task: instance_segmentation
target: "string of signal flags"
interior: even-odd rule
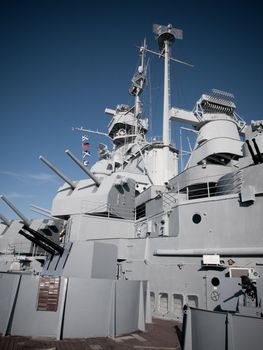
[[[90,145],[89,141],[89,137],[86,135],[82,135],[81,139],[82,141],[82,162],[84,166],[88,166],[89,162],[90,161],[87,159],[85,158],[91,156],[91,154],[89,150]]]

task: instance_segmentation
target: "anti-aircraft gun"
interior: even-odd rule
[[[14,211],[18,216],[21,220],[23,225],[21,226],[20,227],[18,233],[23,236],[31,242],[35,244],[46,252],[52,255],[58,254],[62,254],[64,250],[64,248],[31,227],[31,221],[9,200],[3,195],[0,196],[0,197],[10,209]],[[11,222],[1,214],[0,219],[9,227],[11,224]]]

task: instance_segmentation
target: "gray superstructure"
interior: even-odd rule
[[[163,141],[147,141],[148,120],[143,117],[140,98],[146,78],[145,52],[149,51],[145,45],[140,49],[141,63],[132,81],[130,92],[134,97],[134,106],[118,105],[115,110],[107,108],[105,112],[112,118],[108,126],[108,135],[114,144],[111,151],[103,144],[99,144],[100,158],[89,171],[68,149],[66,153],[85,173],[84,179],[73,181],[69,179],[41,155],[41,160],[61,177],[65,182],[55,195],[49,217],[44,220],[29,220],[4,197],[6,204],[12,207],[21,220],[12,220],[0,215],[0,265],[1,269],[0,290],[0,309],[1,317],[0,330],[1,334],[51,336],[59,338],[114,336],[140,329],[144,330],[145,322],[151,322],[151,316],[183,321],[183,305],[206,310],[229,312],[254,318],[262,321],[263,277],[263,236],[261,230],[261,215],[263,207],[263,121],[253,121],[249,126],[238,116],[232,94],[217,90],[201,96],[191,112],[170,106],[170,86],[169,67],[171,59],[171,45],[177,39],[182,39],[182,31],[166,26],[155,25],[154,29],[160,49],[159,55],[164,57]],[[171,144],[169,123],[171,119],[187,124],[196,133],[196,144],[190,155],[184,170],[178,171],[178,161],[183,152]],[[184,349],[192,349],[189,342]]]

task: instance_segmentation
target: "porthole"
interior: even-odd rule
[[[200,214],[197,214],[197,213],[193,215],[192,219],[193,223],[198,224],[200,223],[202,219]]]
[[[220,282],[220,281],[217,277],[213,277],[211,281],[212,285],[215,287],[219,286]]]

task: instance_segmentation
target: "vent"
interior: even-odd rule
[[[37,306],[37,310],[40,311],[57,311],[58,304],[59,298],[60,282],[60,278],[58,277],[40,277],[39,282],[38,301]]]
[[[142,204],[136,207],[136,220],[137,220],[146,216],[146,208],[145,203]]]

